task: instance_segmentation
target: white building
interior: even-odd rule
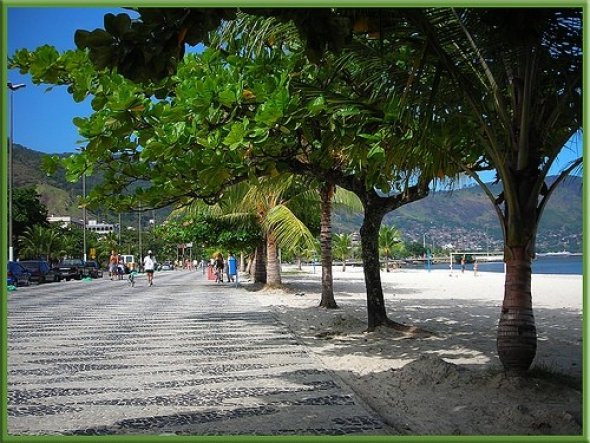
[[[106,235],[115,232],[115,225],[111,223],[107,223],[103,222],[100,223],[95,220],[88,220],[86,227],[86,229],[99,235]]]
[[[80,219],[76,219],[70,216],[58,216],[50,215],[47,219],[49,223],[57,223],[63,228],[78,228],[80,229],[84,227],[84,221]],[[115,232],[116,226],[115,224],[108,223],[102,222],[100,223],[95,220],[88,220],[85,228],[89,231],[94,232],[99,235],[106,235]]]
[[[84,224],[83,220],[79,219],[75,219],[70,216],[56,216],[52,215],[47,217],[47,221],[50,223],[55,223],[59,224],[63,228],[83,228]]]

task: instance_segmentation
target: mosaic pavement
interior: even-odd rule
[[[318,360],[243,289],[206,281],[200,272],[173,271],[156,273],[154,287],[147,287],[143,276],[132,289],[125,281],[95,280],[91,282],[75,281],[20,288],[9,295],[8,384],[8,434],[108,435],[119,434],[184,435],[336,435],[359,434],[386,435],[392,432],[374,412],[368,410],[342,382],[324,369]]]

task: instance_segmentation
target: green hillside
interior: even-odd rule
[[[400,228],[406,240],[433,243],[438,246],[449,244],[470,247],[476,245],[493,249],[501,246],[501,233],[496,215],[488,199],[477,185],[457,190],[436,192],[422,200],[402,207],[386,216],[384,223]],[[550,200],[541,221],[537,243],[539,252],[561,251],[582,252],[582,177],[570,177],[558,188]],[[42,153],[14,144],[14,181],[16,187],[35,185],[49,214],[82,217],[82,213],[78,207],[78,199],[82,192],[82,182],[70,183],[65,180],[63,171],[49,178],[41,169]],[[333,232],[358,232],[362,221],[362,214],[351,214],[335,211]],[[119,215],[97,211],[87,217],[115,223]],[[159,221],[165,219],[171,210],[167,208],[151,212],[144,219],[156,217]],[[122,214],[122,225],[136,224],[137,214]],[[91,189],[95,178],[89,177],[86,182],[87,189]],[[497,184],[492,190],[497,194],[501,191]]]

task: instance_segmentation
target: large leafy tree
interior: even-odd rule
[[[20,188],[15,188],[13,195],[13,235],[15,240],[24,234],[26,229],[35,225],[48,226],[47,217],[47,209],[44,204],[40,202],[40,197],[37,193],[34,187],[22,187]]]
[[[427,195],[431,175],[430,171],[405,172],[417,167],[417,163],[400,164],[398,159],[408,157],[401,142],[411,140],[411,129],[391,125],[391,115],[397,114],[383,95],[372,97],[367,101],[354,87],[361,74],[359,70],[346,72],[353,77],[351,85],[341,75],[338,82],[329,82],[319,92],[327,91],[332,95],[329,100],[313,95],[319,80],[328,79],[322,71],[312,67],[301,73],[304,94],[290,92],[291,80],[304,65],[304,60],[285,50],[263,51],[256,58],[231,53],[225,58],[220,51],[206,50],[201,56],[188,56],[177,68],[177,73],[159,84],[136,85],[116,74],[92,71],[82,53],[70,52],[60,55],[51,48],[43,47],[32,53],[20,50],[10,63],[32,73],[34,81],[68,84],[76,99],[92,93],[95,112],[90,118],[75,120],[81,131],[90,141],[83,153],[66,159],[67,169],[73,178],[94,168],[103,168],[105,181],[94,189],[89,201],[101,201],[110,195],[113,203],[125,208],[161,206],[173,202],[184,204],[196,198],[211,202],[217,200],[228,185],[259,175],[271,175],[280,170],[289,170],[323,178],[329,190],[335,183],[355,193],[365,209],[364,225],[361,229],[362,252],[367,290],[369,328],[386,325],[406,330],[412,330],[387,318],[379,271],[378,232],[383,216],[389,211]],[[153,102],[145,95],[156,94],[163,88],[169,88],[171,98]],[[128,186],[139,179],[151,180],[149,189]],[[329,75],[337,74],[345,60],[330,66]],[[341,98],[353,91],[356,101]],[[192,180],[187,182],[185,174],[192,171]],[[389,59],[385,63],[390,68],[393,60]]]
[[[369,328],[385,325],[406,331],[414,329],[389,320],[386,313],[379,272],[378,230],[384,215],[400,206],[427,196],[433,169],[440,170],[440,159],[419,150],[419,139],[413,139],[412,132],[420,116],[412,115],[407,119],[410,123],[401,120],[402,109],[400,97],[409,77],[396,67],[406,48],[398,49],[385,58],[376,43],[357,42],[363,51],[346,52],[340,57],[326,55],[318,66],[306,64],[293,74],[291,85],[294,94],[301,97],[301,105],[294,117],[284,123],[285,130],[276,134],[277,144],[283,147],[283,157],[279,159],[277,166],[321,178],[324,182],[320,189],[322,198],[322,298],[326,293],[332,270],[329,223],[331,197],[335,184],[350,191],[361,201],[365,214],[361,233],[362,253],[367,291]],[[283,34],[291,38],[288,26],[272,26],[273,21],[240,20],[235,26],[242,30],[246,28],[250,37],[245,43],[248,48],[255,42],[278,41]],[[371,78],[382,77],[382,72],[399,71],[401,80],[386,82],[386,86],[376,90],[368,90],[367,71],[360,68],[366,63],[367,55],[371,56]]]

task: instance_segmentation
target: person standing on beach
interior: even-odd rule
[[[461,259],[461,272],[463,273],[465,272],[466,264],[466,258],[464,254]]]
[[[147,256],[144,259],[144,269],[146,273],[148,282],[148,286],[152,286],[153,284],[153,278],[156,262],[156,260],[151,251],[150,249]]]
[[[474,275],[475,276],[477,276],[478,268],[478,263],[477,259],[475,259],[473,267]]]

